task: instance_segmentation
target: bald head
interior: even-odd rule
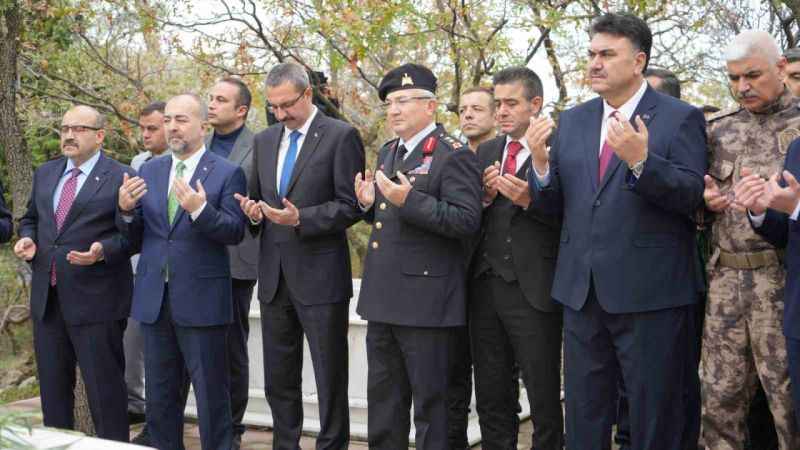
[[[91,123],[96,128],[104,128],[106,120],[104,115],[91,106],[83,105],[76,105],[71,108],[65,113],[65,117],[69,114],[76,114],[80,115],[85,118],[89,119]]]
[[[208,115],[207,107],[202,98],[194,94],[181,94],[170,99],[166,104],[164,114],[164,124],[168,146],[173,153],[179,158],[186,159],[197,151],[203,146],[205,134],[205,127]]]
[[[769,33],[762,31],[750,30],[746,30],[735,36],[725,51],[724,58],[726,62],[739,61],[750,57],[757,56],[763,57],[771,64],[776,64],[781,58],[780,51],[774,39]]]

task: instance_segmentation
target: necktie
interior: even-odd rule
[[[507,147],[507,154],[506,159],[504,163],[503,170],[503,174],[510,174],[515,175],[517,171],[517,164],[516,158],[518,154],[523,147],[519,141],[510,141]]]
[[[298,141],[301,134],[298,130],[295,130],[290,133],[290,140],[289,147],[285,156],[280,181],[279,196],[284,197],[290,181],[297,155],[298,147]]]
[[[407,148],[403,145],[399,145],[396,150],[394,163],[392,168],[396,171],[401,169],[405,156],[407,152]]]
[[[172,224],[176,216],[179,205],[179,203],[173,190],[171,186],[168,196],[168,216],[169,224]],[[184,161],[179,161],[176,165],[176,171],[175,182],[179,179],[183,179],[184,171],[186,167]]]
[[[612,156],[614,152],[612,147],[608,143],[607,138],[603,144],[599,157],[598,174],[598,184],[601,183]],[[614,111],[609,115],[609,119],[607,121],[607,130],[609,125],[611,118],[618,114],[618,111]]]
[[[75,199],[77,188],[77,178],[81,171],[77,168],[73,168],[71,171],[71,175],[63,186],[55,214],[57,229],[60,233],[62,227]],[[50,284],[55,287],[56,284],[56,279],[55,264],[54,261],[51,265]]]

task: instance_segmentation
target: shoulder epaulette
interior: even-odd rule
[[[465,146],[463,143],[448,134],[442,133],[440,136],[440,141],[441,141],[448,145],[451,149],[456,150],[460,149]]]
[[[722,110],[712,114],[707,120],[707,123],[710,123],[719,119],[733,115],[739,112],[743,109],[740,105],[738,107]]]

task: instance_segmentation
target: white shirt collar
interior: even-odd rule
[[[175,153],[171,153],[172,161],[172,166],[174,171],[178,162],[182,161],[185,166],[184,174],[192,174],[196,168],[200,161],[206,151],[205,144],[200,149],[191,156],[185,160],[181,160],[177,157]]]
[[[410,154],[422,140],[436,129],[436,122],[431,122],[430,124],[407,141],[405,141],[401,138],[398,145],[404,145],[407,151],[406,155]]]
[[[627,120],[630,120],[639,104],[648,86],[646,80],[643,80],[641,85],[634,95],[618,108],[613,108],[604,98],[603,103],[603,120],[606,120],[612,112],[617,111]]]
[[[311,113],[305,122],[301,127],[297,129],[301,134],[302,136],[306,136],[311,125],[314,119],[318,112],[317,107],[312,105],[312,111]],[[287,131],[285,135],[288,137],[291,132],[296,130],[292,130],[285,126],[286,131]]]
[[[99,160],[102,149],[98,149],[94,155],[79,166],[80,174],[88,176],[91,172]],[[67,162],[64,173],[63,172],[62,176],[69,172],[76,167],[74,163],[71,159],[67,158]]]

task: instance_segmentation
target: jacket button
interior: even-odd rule
[[[426,269],[423,273],[423,275],[427,276],[428,275],[428,271]]]
[[[504,255],[503,258],[504,260],[508,260],[510,259],[510,255]]]
[[[381,202],[379,206],[379,207],[381,210],[385,210],[386,208],[387,207],[385,202]]]
[[[376,221],[375,226],[378,230],[382,229],[382,224],[381,222],[377,222]]]
[[[375,240],[372,244],[372,248],[374,249],[378,249],[379,247],[379,243],[376,241]]]
[[[506,241],[507,243],[511,243],[512,242],[512,238],[511,237],[507,237]]]
[[[417,180],[416,179],[413,175],[412,178],[411,176],[409,180],[412,184],[413,183]]]

